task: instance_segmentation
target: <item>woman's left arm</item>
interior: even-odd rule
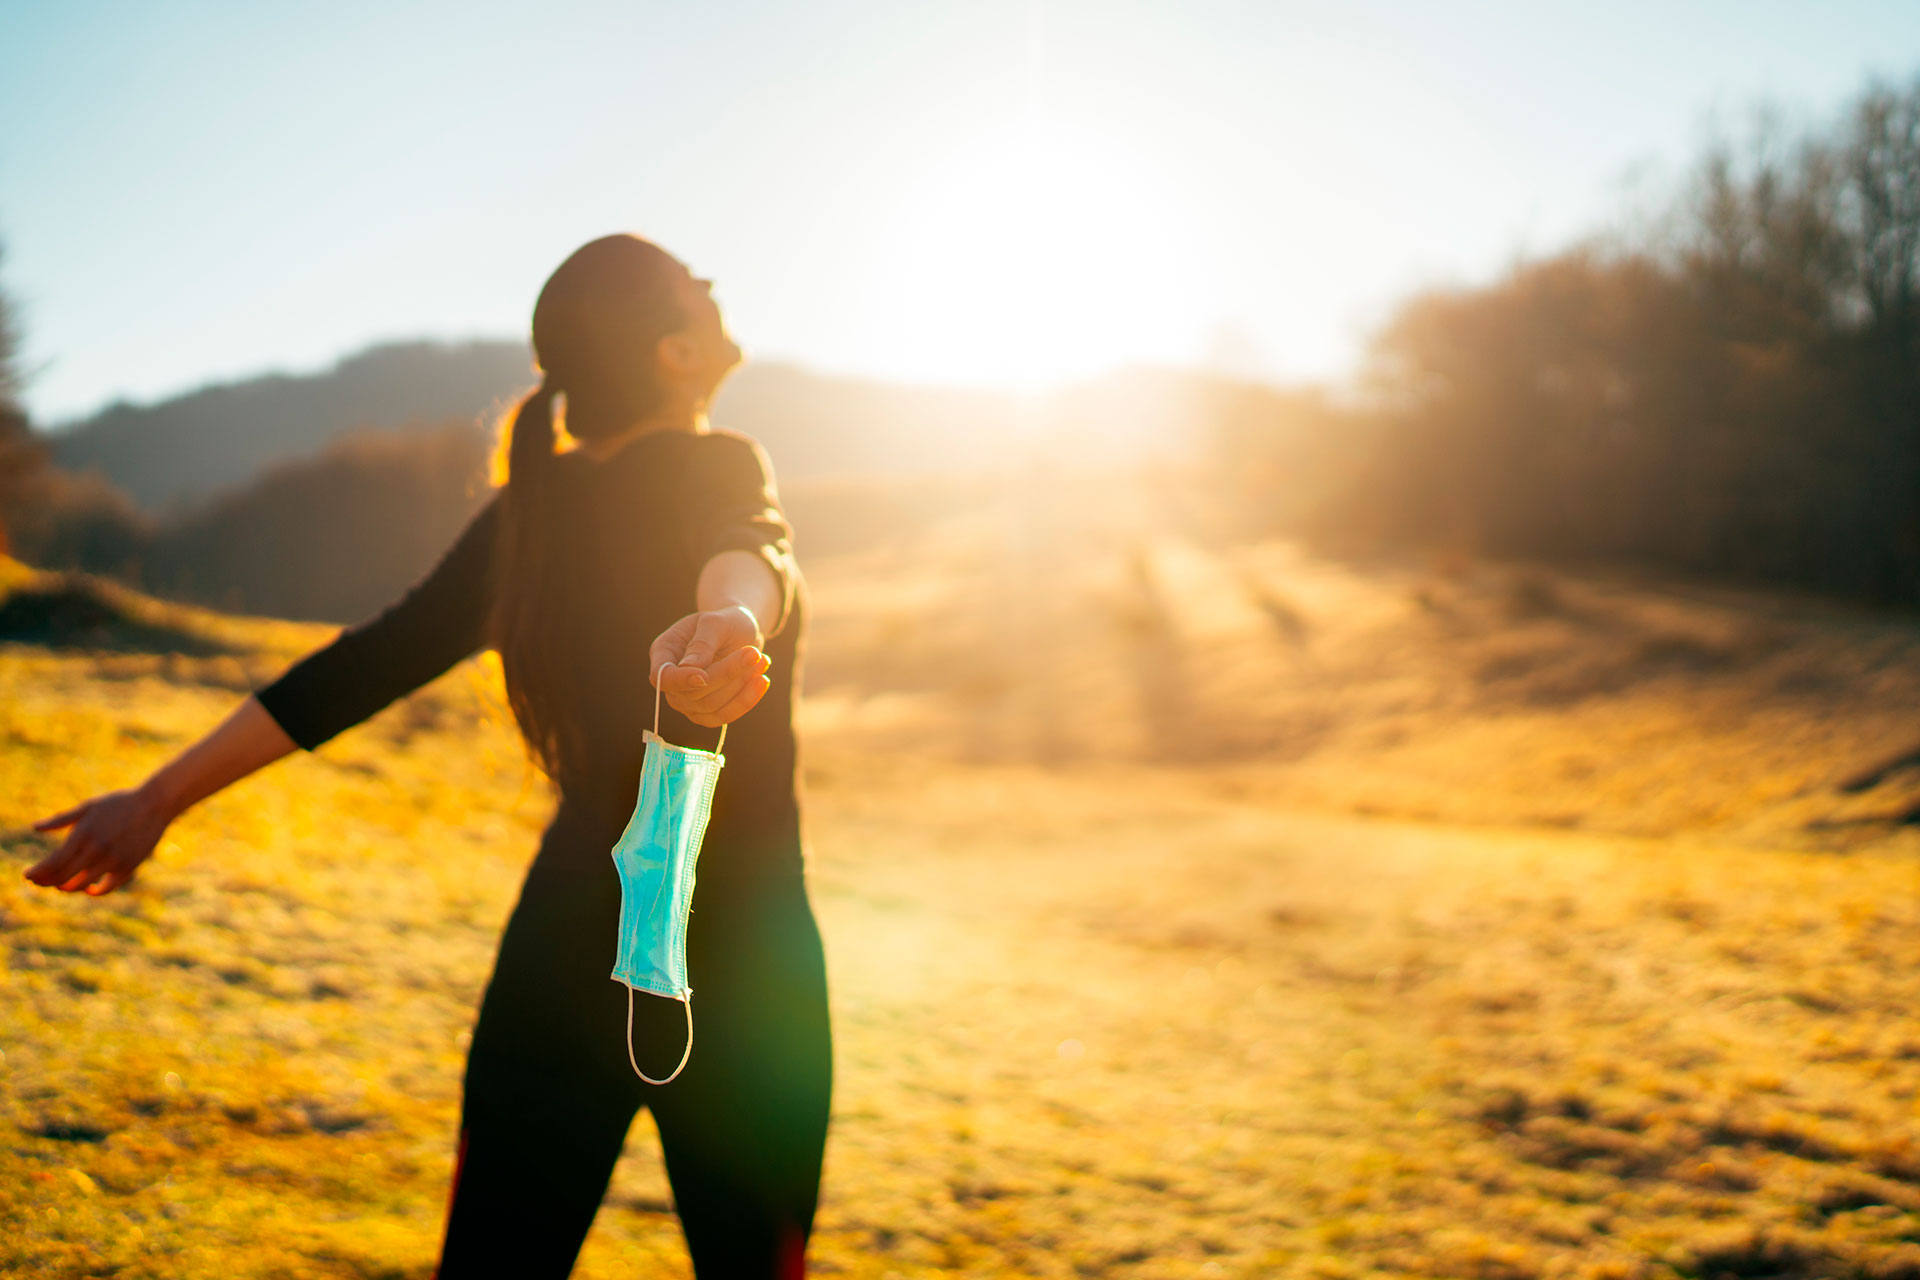
[[[99,795],[33,824],[40,832],[69,828],[61,847],[26,871],[26,878],[40,885],[100,895],[125,883],[152,853],[170,822],[196,803],[298,748],[309,751],[450,668],[481,645],[489,563],[499,509],[497,491],[480,509],[441,560],[398,601],[373,618],[347,628],[245,699],[223,722],[137,787]]]
[[[769,461],[758,443],[734,433],[717,433],[716,464],[708,478],[702,506],[707,516],[690,530],[692,552],[704,558],[696,587],[696,612],[682,618],[652,642],[649,658],[650,678],[671,706],[698,724],[711,727],[731,722],[752,709],[771,687],[765,642],[784,628],[792,608],[797,574],[791,547],[791,528],[780,508]]]
[[[731,722],[751,709],[772,686],[766,673],[772,663],[763,647],[767,638],[761,619],[778,619],[782,587],[775,573],[762,558],[747,550],[727,549],[713,556],[702,568],[696,594],[698,611],[679,620],[652,643],[649,660],[653,681],[670,704],[696,724],[712,727]]]
[[[250,695],[219,725],[136,787],[97,796],[34,824],[35,831],[68,830],[60,847],[25,871],[25,878],[38,885],[100,896],[128,882],[157,846],[168,825],[195,804],[299,748],[255,696]]]

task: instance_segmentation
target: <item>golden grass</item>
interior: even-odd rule
[[[1920,919],[1905,770],[1854,794],[1832,786],[1913,725],[1912,636],[1901,624],[1654,591],[1596,578],[1430,577],[1386,566],[1355,573],[1278,544],[1224,548],[1162,528],[1101,530],[1098,515],[1039,516],[1018,506],[948,519],[907,545],[817,563],[807,745],[812,873],[833,983],[839,1078],[814,1267],[850,1277],[1920,1277]],[[100,900],[48,893],[17,878],[43,845],[15,832],[0,885],[0,1273],[26,1276],[425,1277],[432,1267],[451,1164],[464,1033],[547,806],[468,666],[320,750],[284,761],[188,815],[132,887]],[[202,659],[0,646],[0,829],[141,776],[328,629],[220,620],[241,651]],[[642,1119],[583,1255],[581,1277],[688,1274],[658,1157]]]
[[[1037,471],[986,493],[976,509],[809,567],[820,617],[809,672],[808,727],[818,735],[941,761],[1145,762],[1211,778],[1226,794],[1282,805],[1456,822],[1513,821],[1640,835],[1699,834],[1782,847],[1920,846],[1920,616],[1888,616],[1807,598],[1509,564],[1427,565],[1387,560],[1357,568],[1317,559],[1292,542],[1225,543],[1212,531],[1204,491],[1181,480],[1102,477],[1082,484]],[[1916,758],[1875,786],[1847,793],[1836,784],[1874,761],[1905,750]]]

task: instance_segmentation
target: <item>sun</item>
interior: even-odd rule
[[[897,377],[1038,389],[1089,375],[1132,360],[1178,358],[1192,348],[1208,314],[1207,269],[1195,260],[1198,247],[1174,185],[1116,137],[1031,115],[937,155],[903,191],[872,254],[875,327],[864,363]]]

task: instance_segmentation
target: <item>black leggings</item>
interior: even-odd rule
[[[438,1280],[510,1275],[527,1280],[568,1276],[599,1205],[637,1108],[651,1106],[677,1210],[699,1280],[798,1278],[817,1202],[833,1070],[822,946],[796,859],[794,873],[728,877],[729,850],[709,840],[702,852],[687,940],[694,1046],[685,1070],[667,1086],[651,1086],[636,1078],[625,1047],[628,989],[612,977],[621,890],[609,851],[616,835],[567,821],[563,813],[547,833],[504,934],[469,1051],[457,1158]],[[649,1076],[664,1078],[679,1061],[687,1029],[682,1004],[642,992],[632,996],[634,1058]]]

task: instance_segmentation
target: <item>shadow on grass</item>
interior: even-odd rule
[[[47,574],[7,592],[0,600],[0,641],[33,644],[55,649],[197,656],[212,656],[233,653],[235,649],[167,617],[164,610],[144,607],[110,584],[83,574]]]

